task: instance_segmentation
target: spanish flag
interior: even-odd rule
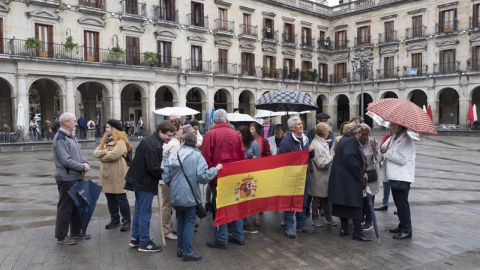
[[[218,174],[216,206],[217,209],[216,214],[215,225],[217,226],[241,219],[247,216],[264,211],[302,211],[307,168],[307,164],[309,156],[308,150],[303,150],[257,159],[252,159],[225,164]]]

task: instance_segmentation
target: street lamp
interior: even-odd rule
[[[360,50],[360,55],[359,57],[355,57],[351,60],[352,68],[352,72],[360,74],[361,86],[361,103],[360,116],[363,122],[365,108],[364,107],[364,75],[368,74],[372,70],[373,66],[373,56],[365,57],[365,54],[364,56],[365,49],[363,46]]]

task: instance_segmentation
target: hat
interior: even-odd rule
[[[189,123],[192,127],[195,126],[200,126],[200,122],[197,120],[195,119],[193,119],[189,121]]]
[[[318,113],[315,117],[318,119],[328,119],[331,117],[326,113],[320,112],[322,113]]]
[[[107,121],[107,125],[108,124],[112,127],[120,131],[124,131],[123,128],[122,124],[118,120],[114,119],[111,119]]]

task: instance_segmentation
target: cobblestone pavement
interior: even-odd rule
[[[10,154],[0,154],[0,269],[480,269],[480,178],[480,137],[424,137],[417,145],[416,183],[412,185],[410,196],[414,234],[412,240],[395,241],[387,230],[396,226],[398,220],[394,213],[393,199],[387,212],[377,212],[381,241],[380,245],[375,242],[366,243],[354,241],[349,237],[339,237],[339,228],[327,226],[318,229],[314,235],[300,235],[295,239],[286,239],[280,225],[283,215],[276,212],[268,212],[261,216],[262,225],[258,234],[246,234],[244,246],[231,245],[225,250],[213,250],[206,247],[205,242],[212,239],[214,230],[210,216],[203,220],[194,239],[194,249],[203,254],[204,259],[198,262],[185,263],[175,256],[176,242],[167,240],[167,245],[162,253],[144,254],[128,247],[129,233],[103,229],[109,218],[105,197],[102,195],[89,227],[92,239],[77,242],[75,246],[59,246],[54,239],[54,225],[58,195],[54,179],[53,155],[51,151]],[[92,164],[92,172],[88,174],[94,180],[98,178],[99,162],[94,160],[91,149],[83,149],[84,154]],[[159,244],[158,213],[155,200],[151,226],[152,238]],[[374,238],[374,231],[365,232],[368,237]],[[130,192],[129,199],[133,208],[133,197]]]

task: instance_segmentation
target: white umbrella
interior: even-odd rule
[[[18,105],[18,113],[17,122],[17,126],[25,127],[25,109],[23,103],[20,102]],[[14,130],[15,130],[15,128],[11,129]]]
[[[271,117],[289,115],[300,114],[311,113],[311,111],[294,112],[290,111],[289,112],[283,111],[275,112],[267,110],[258,110],[256,116],[255,114],[254,118],[262,118],[270,116]]]
[[[169,116],[172,114],[176,114],[180,116],[195,115],[200,113],[200,112],[190,108],[186,107],[165,107],[165,108],[154,110],[153,112],[156,114],[167,116]]]
[[[474,103],[473,107],[473,111],[474,121],[478,121],[477,111],[477,107]]]
[[[260,124],[262,124],[262,122],[261,121],[254,118],[247,114],[235,113],[228,113],[227,115],[227,119],[231,122],[256,122]]]

